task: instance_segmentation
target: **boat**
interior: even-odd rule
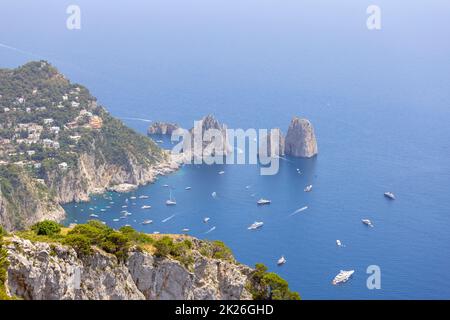
[[[252,186],[248,185],[244,188],[248,189]]]
[[[135,196],[131,196],[130,198],[131,200],[135,200],[137,198]]]
[[[128,206],[127,205],[123,205],[122,208],[127,208]]]
[[[182,229],[182,232],[186,233],[190,231],[191,230],[187,228],[183,228],[185,229]]]
[[[214,198],[218,197],[217,196],[217,193],[216,192],[212,192],[211,196]]]
[[[348,281],[350,277],[354,274],[354,272],[356,271],[352,270],[347,271],[341,270],[339,274],[332,280],[332,284],[335,285],[339,284],[340,283],[344,283]]]
[[[219,175],[223,175],[225,172],[226,171],[222,171],[218,172]]]
[[[311,185],[309,185],[305,187],[304,192],[308,192],[312,191],[313,186]]]
[[[391,192],[386,192],[385,191],[384,196],[392,200],[395,200],[396,199],[394,194]]]
[[[113,219],[114,222],[117,222],[121,219]]]
[[[177,204],[175,199],[172,199],[172,196],[170,191],[169,199],[167,200],[166,201],[166,205],[171,206],[175,205]]]
[[[149,205],[144,205],[140,208],[143,209],[149,209],[152,207]]]
[[[211,219],[209,217],[205,217],[203,220],[204,223],[206,223]]]
[[[337,246],[341,247],[342,245],[342,244],[340,240],[336,240],[336,242]]]
[[[286,263],[286,260],[284,256],[280,256],[282,257],[279,259],[278,258],[277,265],[282,265]]]
[[[169,187],[169,185],[168,184],[164,184],[163,187]]]
[[[163,140],[156,140],[156,142],[160,144],[163,143]]]
[[[142,223],[142,225],[147,225],[152,223],[154,221],[150,220],[144,220]]]
[[[103,212],[106,212],[106,209],[102,209],[99,211]]]
[[[138,197],[140,198],[138,199],[147,199],[150,197],[146,195],[142,195]]]
[[[154,231],[153,234],[160,234],[160,232],[158,231]]]
[[[262,198],[258,200],[257,203],[259,205],[267,205],[271,204],[271,200],[266,199]]]
[[[186,187],[185,190],[191,190],[191,187]]]
[[[100,217],[98,215],[94,214],[90,214],[90,217],[96,218]]]
[[[258,221],[255,222],[247,228],[249,229],[247,230],[255,230],[260,228],[265,224],[262,222],[256,222]]]
[[[362,219],[362,221],[361,219],[362,223],[368,226],[373,227],[373,226],[372,222],[368,219]]]

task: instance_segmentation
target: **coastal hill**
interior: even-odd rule
[[[88,201],[90,193],[98,193],[125,184],[127,188],[152,182],[157,176],[177,169],[177,164],[149,138],[137,133],[109,114],[83,86],[72,83],[46,61],[29,62],[15,69],[0,69],[0,224],[9,230],[23,228],[43,219],[62,220],[65,214],[60,204],[76,201]]]
[[[236,262],[230,249],[221,242],[201,240],[183,235],[150,235],[137,232],[130,227],[123,227],[117,231],[110,228],[97,221],[93,221],[70,228],[61,228],[56,222],[44,221],[28,230],[2,236],[0,232],[0,281],[0,297],[33,300],[85,299],[116,300],[177,300],[182,299],[193,300],[246,300],[253,299],[276,300],[298,300],[300,295],[289,290],[287,282],[274,273],[267,272],[267,267],[258,263],[254,269]],[[1,265],[1,254],[7,257],[7,264]]]

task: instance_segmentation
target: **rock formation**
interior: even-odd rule
[[[246,287],[253,269],[246,266],[228,261],[205,257],[198,252],[194,250],[194,265],[189,270],[179,262],[170,258],[157,257],[145,251],[135,249],[131,249],[125,262],[119,262],[115,256],[104,252],[99,249],[95,249],[94,253],[88,256],[79,257],[74,249],[63,245],[38,242],[33,243],[27,240],[13,236],[7,246],[9,265],[7,272],[7,287],[10,294],[27,300],[93,299],[108,300],[126,299],[135,300],[150,299],[154,300],[177,299],[221,299],[232,300],[253,298]],[[194,238],[194,242],[201,241]]]
[[[147,133],[150,135],[154,134],[165,135],[171,135],[174,131],[178,129],[180,127],[176,124],[172,123],[158,122],[154,122],[148,129]]]
[[[197,122],[196,126],[189,131],[192,136],[191,151],[193,155],[203,154],[203,156],[208,155],[214,156],[217,155],[224,155],[228,154],[232,152],[232,147],[229,145],[227,133],[227,126],[218,122],[212,115],[207,115],[201,120]],[[202,140],[201,146],[194,141],[197,139]],[[210,137],[209,134],[214,134]],[[218,135],[214,135],[215,132]]]
[[[294,117],[289,127],[285,140],[285,154],[290,156],[308,158],[315,156],[318,152],[317,141],[314,133],[314,129],[312,125],[309,120],[305,119],[301,119],[297,117]]]

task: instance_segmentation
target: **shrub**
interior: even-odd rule
[[[155,242],[154,246],[156,249],[155,255],[159,257],[167,257],[170,253],[172,251],[173,245],[173,241],[170,237],[164,236],[164,237],[160,239]]]
[[[224,244],[224,242],[216,240],[217,241],[213,241],[212,257],[216,259],[229,260],[234,260],[234,258],[231,249]]]
[[[89,255],[92,253],[91,242],[87,236],[79,234],[70,234],[65,237],[63,244],[69,245],[69,246],[73,247],[78,254],[85,255]]]
[[[61,226],[57,223],[53,221],[47,220],[43,221],[35,224],[31,229],[38,235],[52,236],[60,233],[61,229]]]
[[[0,300],[6,300],[10,298],[6,293],[6,289],[5,285],[7,274],[7,269],[9,264],[7,258],[7,252],[5,248],[4,250],[3,244],[4,246],[3,239],[3,234],[0,234]]]

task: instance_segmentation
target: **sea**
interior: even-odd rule
[[[127,194],[109,193],[92,197],[89,203],[71,203],[64,206],[67,213],[65,224],[86,222],[92,213],[115,229],[127,224],[143,232],[180,233],[188,227],[188,234],[201,239],[222,240],[231,248],[237,260],[251,266],[260,261],[287,280],[291,289],[299,292],[303,299],[450,299],[450,34],[450,3],[437,0],[421,2],[378,0],[381,16],[381,30],[369,30],[366,25],[369,2],[357,0],[342,1],[266,0],[224,0],[76,1],[81,13],[81,29],[67,29],[67,9],[73,1],[3,0],[0,8],[0,67],[16,67],[30,60],[46,59],[73,81],[85,85],[112,114],[143,135],[152,121],[175,122],[188,129],[195,121],[210,113],[230,128],[280,128],[285,134],[293,116],[308,118],[314,126],[320,154],[312,159],[282,158],[277,175],[261,176],[259,165],[185,165],[176,172]],[[330,283],[340,270],[355,270],[353,277],[345,284],[334,286]],[[265,222],[259,230],[247,230],[254,221]],[[397,200],[392,201],[382,196],[385,191],[393,191]],[[271,205],[257,206],[258,198],[271,199]],[[172,195],[178,205],[167,207],[164,202]],[[165,137],[161,147],[170,149],[173,145]],[[365,217],[373,222],[372,228],[360,223]],[[288,262],[277,267],[277,260],[283,255]],[[125,219],[120,219],[123,209],[132,213]],[[303,192],[306,185],[313,185],[312,192]],[[142,225],[149,218],[153,224]],[[338,238],[344,246],[335,245]]]

